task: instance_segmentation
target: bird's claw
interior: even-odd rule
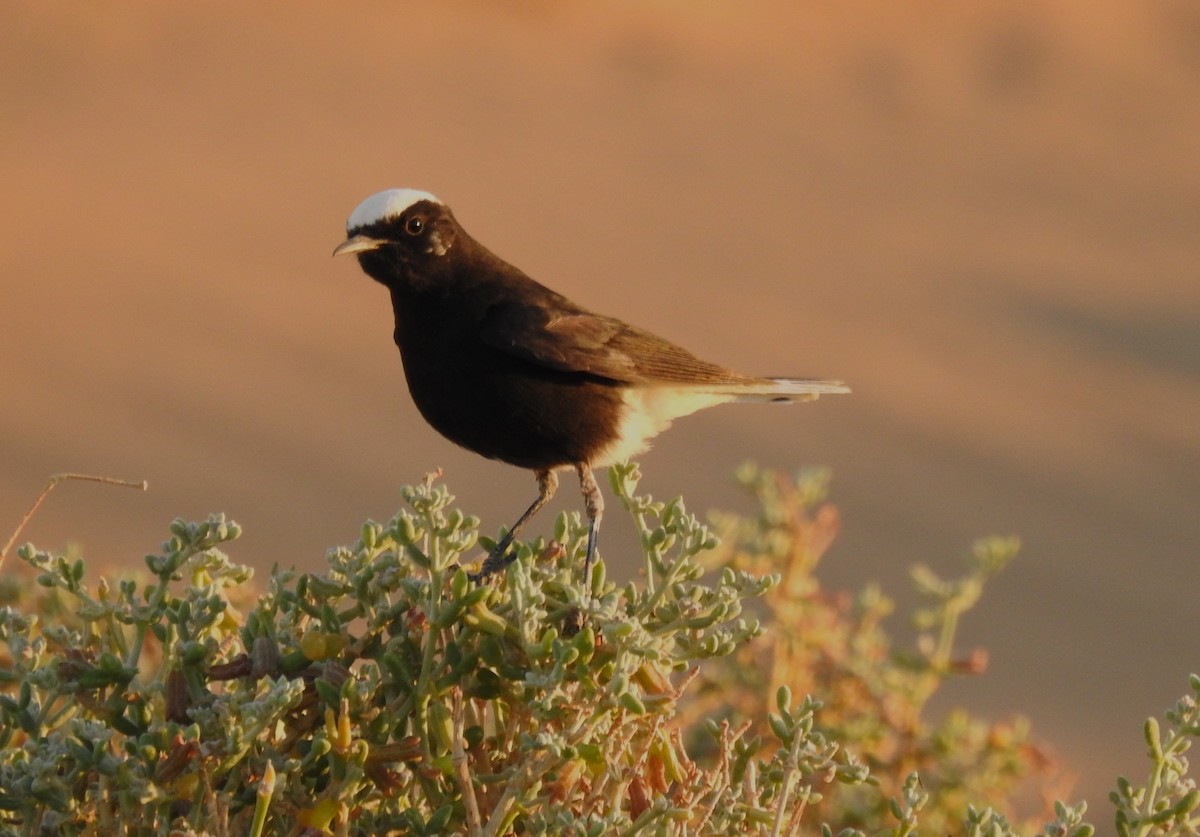
[[[468,579],[473,583],[478,583],[504,570],[516,560],[519,551],[514,546],[508,544],[491,552],[479,567],[478,571],[467,573]]]

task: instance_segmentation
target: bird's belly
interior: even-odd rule
[[[622,399],[614,439],[598,451],[591,463],[599,467],[629,460],[648,449],[650,441],[657,435],[668,428],[674,420],[702,409],[732,400],[733,396],[666,386],[625,387],[622,391]]]
[[[427,422],[450,441],[486,457],[535,470],[552,469],[595,460],[600,451],[613,446],[624,406],[618,386],[569,373],[525,369],[518,364],[487,369],[463,368],[428,379],[409,373],[409,386],[414,402]]]

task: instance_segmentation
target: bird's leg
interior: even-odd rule
[[[599,526],[603,515],[604,504],[603,497],[590,465],[585,462],[576,463],[576,468],[579,478],[589,524],[587,548],[584,571],[584,584],[590,589],[591,569],[597,546]]]
[[[515,560],[517,552],[510,549],[515,536],[519,531],[553,496],[558,486],[558,478],[552,470],[536,471],[539,489],[538,497],[534,501],[499,541],[482,565],[478,573],[470,574],[471,581],[480,581],[505,568]]]

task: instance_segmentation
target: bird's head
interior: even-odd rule
[[[356,254],[364,271],[373,278],[390,287],[396,282],[434,273],[453,251],[459,236],[459,228],[449,208],[431,193],[411,189],[389,189],[367,197],[351,214],[347,223],[347,239],[335,248],[332,255]]]

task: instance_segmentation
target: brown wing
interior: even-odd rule
[[[493,306],[483,320],[480,335],[486,344],[507,353],[553,369],[585,373],[628,383],[643,384],[657,381],[692,384],[745,382],[753,379],[697,358],[686,350],[662,338],[614,319],[579,310],[555,310],[509,302]]]

